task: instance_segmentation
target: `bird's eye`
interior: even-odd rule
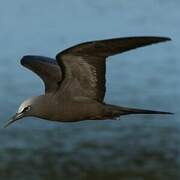
[[[26,112],[30,110],[31,108],[32,107],[28,106],[24,108],[22,112]]]

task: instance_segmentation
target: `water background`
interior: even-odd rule
[[[88,121],[67,124],[61,123],[54,123],[34,118],[27,118],[22,120],[6,129],[0,129],[0,180],[43,180],[92,179],[153,180],[180,180],[180,123],[179,119],[180,115],[179,107],[180,103],[180,30],[180,0],[138,0],[134,1],[128,0],[106,0],[102,1],[82,0],[71,1],[67,0],[38,0],[34,1],[28,0],[0,0],[0,126],[2,126],[11,115],[15,113],[20,103],[27,98],[43,93],[43,85],[40,79],[32,73],[20,65],[19,61],[22,56],[28,54],[42,55],[53,57],[61,50],[80,42],[92,40],[128,36],[138,36],[151,35],[171,37],[173,41],[143,48],[109,58],[107,65],[107,92],[105,100],[110,103],[120,105],[150,109],[164,110],[174,112],[175,116],[141,115],[122,117],[120,121]]]

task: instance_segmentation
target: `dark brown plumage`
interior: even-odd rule
[[[21,104],[18,111],[14,117],[9,121],[7,126],[18,119],[28,116],[34,116],[54,121],[71,122],[79,121],[89,119],[110,119],[118,117],[122,115],[135,114],[172,114],[168,112],[156,111],[133,108],[121,107],[104,103],[105,89],[106,58],[110,56],[137,48],[157,43],[168,41],[170,40],[170,38],[160,37],[130,37],[126,38],[119,38],[106,40],[87,42],[76,45],[61,52],[56,57],[56,61],[51,58],[39,56],[24,56],[21,61],[21,64],[33,71],[38,75],[39,75],[44,82],[45,86],[45,94],[28,99]]]

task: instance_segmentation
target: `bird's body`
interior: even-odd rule
[[[24,56],[21,60],[21,64],[35,72],[44,81],[45,87],[45,94],[31,98],[23,102],[15,116],[9,121],[7,125],[23,117],[32,116],[54,121],[69,122],[74,122],[84,120],[94,120],[113,119],[122,115],[133,114],[172,114],[168,112],[145,110],[141,109],[129,108],[106,104],[104,101],[105,91],[106,90],[105,85],[106,62],[105,61],[107,57],[133,49],[156,43],[170,40],[169,38],[159,37],[132,37],[128,38],[120,38],[98,41],[87,42],[72,47],[61,52],[56,56],[56,60],[51,58],[39,56]]]
[[[83,98],[72,99],[61,96],[57,101],[57,97],[52,92],[48,94],[36,97],[35,98],[38,104],[38,108],[37,110],[33,112],[33,116],[49,120],[49,119],[53,121],[70,122],[80,121],[86,119],[95,119],[100,118],[100,114],[102,117],[103,110],[103,106],[102,104],[92,100]]]

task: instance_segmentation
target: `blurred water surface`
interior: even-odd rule
[[[107,88],[106,101],[114,104],[134,107],[165,110],[175,112],[174,116],[145,115],[122,117],[120,121],[89,121],[68,124],[51,122],[33,118],[24,119],[8,128],[0,130],[0,180],[20,180],[81,179],[110,179],[133,180],[179,180],[180,156],[180,141],[179,137],[180,129],[179,112],[180,98],[180,84],[179,80],[180,70],[180,37],[179,33],[180,1],[176,0],[171,1],[167,0],[139,0],[135,1],[125,0],[114,1],[110,0],[99,1],[81,0],[72,1],[66,0],[56,0],[52,1],[44,0],[31,1],[17,0],[13,1],[7,0],[0,0],[0,7],[0,83],[0,112],[1,118],[0,125],[2,126],[11,115],[16,112],[17,107],[25,98],[43,93],[43,85],[38,77],[20,66],[19,59],[26,54],[35,54],[53,57],[61,50],[80,42],[85,41],[125,36],[146,35],[170,36],[174,40],[168,43],[151,46],[112,57],[107,61]]]

